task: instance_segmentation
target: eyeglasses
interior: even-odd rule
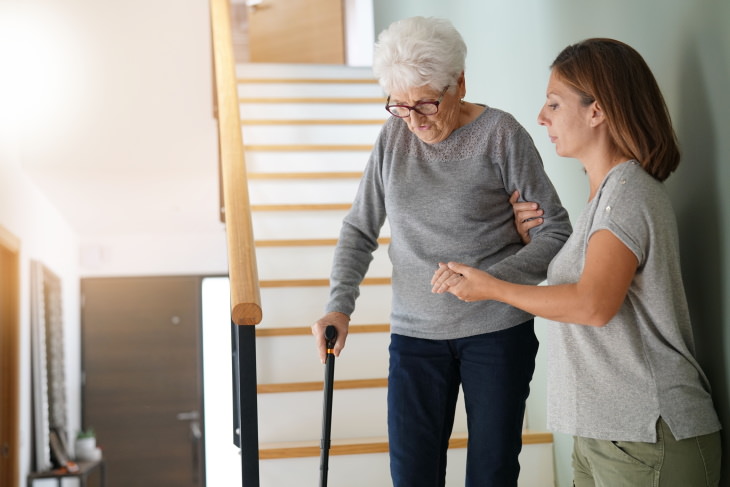
[[[399,118],[406,118],[410,116],[411,110],[415,111],[420,114],[426,116],[431,116],[437,114],[439,106],[449,86],[446,86],[441,93],[437,101],[420,102],[412,106],[401,104],[389,105],[390,95],[386,102],[385,109],[392,115]]]

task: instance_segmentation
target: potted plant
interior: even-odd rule
[[[95,433],[93,428],[88,428],[79,431],[76,437],[75,448],[76,458],[81,461],[90,461],[96,459],[97,455],[96,438]]]

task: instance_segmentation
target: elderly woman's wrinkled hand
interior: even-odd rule
[[[432,292],[442,294],[440,293],[448,292],[451,285],[455,285],[460,277],[464,277],[450,269],[446,263],[439,263],[437,268],[431,280],[432,288]]]
[[[326,363],[327,348],[324,336],[325,329],[329,325],[334,325],[337,330],[337,337],[334,349],[334,356],[339,357],[341,352],[344,347],[348,333],[350,320],[349,316],[339,312],[330,312],[321,318],[311,326],[311,331],[315,338],[315,344],[317,348],[319,357],[322,364]]]

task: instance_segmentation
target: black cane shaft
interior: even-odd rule
[[[320,487],[327,487],[328,470],[331,429],[332,405],[334,379],[335,357],[333,349],[335,344],[337,335],[335,327],[331,325],[326,328],[324,336],[326,343],[327,351],[325,365],[324,394],[324,400],[322,430],[320,472]]]

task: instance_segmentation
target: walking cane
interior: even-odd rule
[[[324,394],[324,405],[321,446],[320,469],[320,487],[327,487],[328,465],[330,442],[333,388],[335,359],[334,348],[337,336],[336,328],[332,325],[328,325],[325,330],[324,334],[327,350],[325,365]]]

